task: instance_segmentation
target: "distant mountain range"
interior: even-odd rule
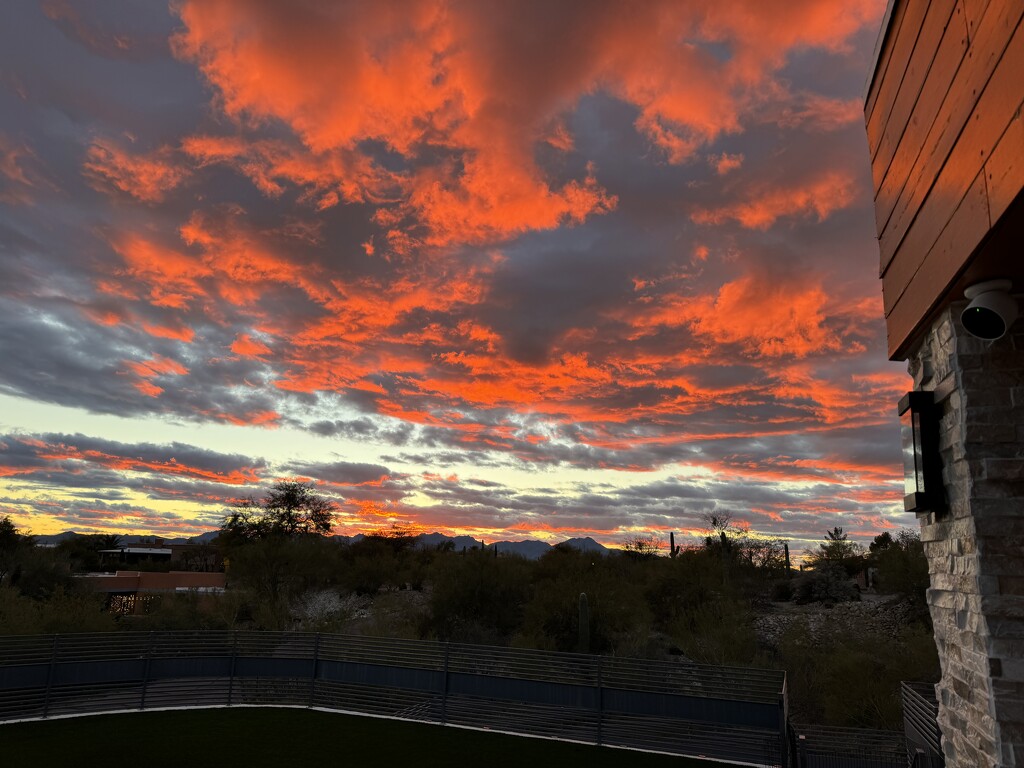
[[[450,542],[456,551],[485,547],[489,549],[497,548],[499,554],[507,553],[517,555],[531,560],[539,558],[556,546],[564,546],[605,556],[610,550],[590,537],[572,538],[555,545],[542,541],[526,539],[518,541],[500,541],[486,544],[469,536],[449,536],[435,532],[415,536],[416,547],[424,548],[435,547]],[[213,530],[194,537],[186,538],[161,539],[162,545],[208,543],[218,535],[219,531]],[[43,546],[55,546],[65,540],[86,535],[71,531],[58,534],[34,536],[36,543]],[[151,543],[159,537],[134,535],[122,535],[119,540],[122,546],[137,545],[141,543]],[[351,537],[338,535],[331,538],[338,543],[353,543],[364,539],[364,534],[357,534]]]
[[[528,559],[537,559],[558,545],[603,555],[607,554],[610,550],[588,536],[584,538],[572,538],[555,545],[542,541],[526,539],[518,541],[504,540],[485,545],[488,549],[497,548],[499,553],[509,553],[521,556]],[[445,541],[452,541],[456,550],[482,546],[481,542],[466,536],[450,537],[437,533],[417,535],[417,546],[424,547],[435,546]]]
[[[192,537],[165,538],[153,535],[118,535],[121,546],[133,546],[141,544],[151,544],[159,540],[163,546],[208,543],[217,537],[220,531],[214,530]],[[89,533],[84,534],[73,531],[66,531],[58,534],[42,535],[34,535],[33,538],[36,544],[42,546],[55,546],[66,540],[94,535]]]
[[[489,549],[497,548],[499,554],[506,553],[518,555],[531,560],[539,558],[556,546],[564,546],[601,555],[608,554],[610,550],[590,537],[580,538],[572,538],[554,545],[541,541],[528,539],[517,541],[503,540],[487,544],[470,536],[450,536],[435,532],[415,536],[415,546],[422,548],[436,547],[449,542],[456,551],[483,547]],[[364,539],[363,533],[351,537],[337,536],[331,537],[340,543],[353,543]]]

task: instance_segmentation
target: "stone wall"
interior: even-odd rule
[[[969,336],[957,320],[964,304],[954,305],[936,320],[908,364],[917,390],[933,390],[941,411],[940,444],[948,508],[943,514],[929,513],[919,518],[931,576],[928,598],[943,675],[936,691],[947,767],[1024,766],[1024,331],[1024,321],[1015,324],[1015,333],[990,343]]]

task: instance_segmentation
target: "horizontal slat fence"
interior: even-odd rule
[[[943,768],[944,760],[941,744],[941,732],[937,723],[938,705],[936,699],[934,684],[903,682],[901,686],[901,695],[904,717],[904,733],[906,740],[909,759],[917,761],[916,765],[922,768]]]
[[[909,764],[904,738],[902,732],[796,724],[791,722],[793,765],[797,768],[907,768]]]
[[[786,765],[784,672],[457,644],[310,633],[205,631],[0,637],[0,722],[120,710],[245,705],[299,706],[449,724],[771,766]]]

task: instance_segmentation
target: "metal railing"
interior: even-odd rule
[[[938,708],[934,684],[903,682],[901,686],[901,695],[904,718],[904,734],[906,738],[908,757],[923,768],[943,768],[944,760],[941,744],[941,732],[937,723]]]
[[[300,706],[475,727],[769,766],[787,766],[785,672],[443,643],[311,633],[204,631],[0,637],[0,722],[122,710],[244,705]]]
[[[790,723],[794,768],[908,768],[909,764],[903,733],[896,731],[880,731],[876,730],[833,727]]]

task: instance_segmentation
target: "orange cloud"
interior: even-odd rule
[[[79,462],[99,465],[109,469],[131,472],[143,472],[205,480],[233,485],[239,485],[258,482],[260,478],[254,468],[246,467],[224,471],[189,465],[178,460],[172,455],[165,459],[147,459],[136,456],[129,456],[92,448],[83,448],[76,445],[62,442],[44,442],[36,440],[23,439],[19,441],[38,449],[34,453],[35,458],[52,462]],[[44,468],[40,466],[32,471],[39,471]]]
[[[864,118],[864,106],[861,99],[835,99],[811,93],[804,93],[780,100],[782,106],[774,111],[768,118],[770,122],[785,128],[807,126],[825,131],[838,129],[853,124],[860,124]]]
[[[271,351],[269,347],[261,342],[255,340],[247,334],[240,334],[230,346],[231,351],[239,355],[257,357],[263,355],[269,354]]]
[[[820,286],[801,286],[765,280],[756,275],[746,275],[723,286],[712,302],[701,302],[693,326],[697,334],[708,336],[720,343],[741,343],[749,350],[771,357],[786,355],[802,356],[838,349],[840,341],[837,335],[825,325],[825,313],[828,297]]]
[[[724,152],[718,155],[713,155],[709,156],[708,161],[715,169],[718,175],[724,175],[741,167],[745,157],[741,153],[731,154]]]
[[[106,326],[112,326],[121,324],[127,322],[131,317],[130,313],[120,308],[104,307],[83,307],[82,312],[87,317],[98,324]]]
[[[434,245],[467,242],[488,242],[539,229],[552,229],[563,224],[580,224],[590,215],[606,213],[616,208],[617,198],[599,187],[591,168],[583,182],[572,181],[556,191],[536,175],[526,157],[482,153],[467,163],[459,184],[454,186],[442,178],[420,178],[409,197],[408,206],[432,232],[425,242]]]
[[[168,358],[157,355],[150,359],[145,361],[130,361],[126,363],[127,367],[137,375],[146,378],[151,378],[163,375],[186,375],[189,370],[179,363]]]
[[[126,368],[137,376],[141,380],[134,382],[135,388],[144,395],[155,398],[162,394],[164,390],[153,382],[155,378],[172,375],[184,375],[188,374],[188,369],[176,361],[155,354],[151,359],[143,361],[125,361]]]
[[[179,229],[184,242],[200,251],[202,255],[198,261],[202,264],[206,274],[215,278],[216,289],[220,296],[235,305],[244,305],[253,302],[265,287],[272,284],[293,285],[302,289],[311,299],[324,304],[334,295],[318,276],[315,266],[301,264],[298,260],[286,255],[285,249],[274,244],[275,234],[252,229],[240,208],[223,213],[210,214],[197,212]]]
[[[857,192],[857,183],[852,173],[834,169],[826,169],[819,177],[797,185],[760,185],[751,187],[743,200],[715,208],[698,208],[691,215],[692,220],[699,224],[718,225],[732,219],[748,229],[768,230],[780,217],[814,215],[821,222],[835,211],[849,206],[855,199]]]
[[[535,161],[539,143],[568,153],[576,145],[564,119],[586,94],[603,91],[637,108],[636,128],[673,163],[684,162],[722,134],[742,131],[744,116],[760,109],[762,91],[783,88],[773,79],[791,51],[811,47],[842,51],[854,33],[878,18],[884,0],[827,3],[803,0],[779,8],[759,2],[652,2],[635,5],[564,4],[554,16],[547,7],[420,0],[404,4],[400,15],[380,3],[290,7],[266,0],[184,0],[175,7],[185,27],[172,41],[176,56],[196,64],[217,92],[217,104],[241,129],[278,120],[289,127],[302,146],[202,136],[186,140],[182,149],[202,162],[230,162],[268,196],[280,195],[284,183],[297,184],[317,210],[341,201],[374,201],[391,218],[383,237],[400,256],[422,245],[492,242],[533,230],[577,223],[615,209],[618,199],[598,181],[599,168],[588,170],[586,176],[556,183]],[[780,216],[810,209],[826,216],[810,196],[800,201],[768,200],[719,214],[761,228]],[[386,170],[375,145],[399,157],[401,170]],[[822,100],[812,95],[803,100],[807,114]],[[796,120],[792,111],[778,119]]]
[[[164,391],[164,389],[147,380],[144,380],[135,382],[133,386],[142,394],[148,397],[155,398],[159,397]]]
[[[368,6],[337,11],[329,16],[288,12],[286,21],[274,4],[229,2],[217,6],[186,3],[179,8],[187,31],[176,39],[178,54],[196,61],[221,94],[228,115],[284,119],[318,159],[357,156],[356,147],[365,140],[382,140],[391,150],[416,161],[432,142],[451,148],[450,159],[417,167],[404,178],[385,178],[399,195],[391,209],[398,222],[413,217],[404,227],[427,226],[427,244],[486,241],[575,221],[612,209],[616,200],[601,189],[592,174],[554,190],[532,159],[532,148],[550,121],[549,115],[511,112],[502,117],[492,114],[487,80],[478,51],[453,48],[453,40],[467,20],[432,2],[408,5],[400,21],[385,9]],[[267,193],[280,192],[274,176],[322,191],[317,207],[331,205],[338,196],[347,200],[364,199],[370,187],[379,199],[381,171],[364,160],[359,168],[307,163],[297,154],[285,163],[265,148],[257,162],[243,162],[242,169]],[[237,159],[241,153],[197,139],[186,143],[186,151],[198,156]],[[388,238],[396,252],[408,252],[410,234],[392,229]],[[257,81],[247,75],[255,65],[264,73]],[[565,147],[569,137],[563,130],[558,141]],[[290,34],[278,34],[283,22]]]
[[[201,413],[210,418],[239,426],[261,426],[269,428],[277,427],[281,415],[274,411],[266,410],[255,410],[236,413],[209,410]]]
[[[172,339],[182,341],[187,343],[192,341],[195,337],[195,333],[193,329],[185,326],[177,325],[173,326],[159,325],[144,323],[142,327],[146,332],[155,337]]]
[[[30,205],[34,199],[33,193],[39,179],[37,174],[31,168],[36,159],[30,147],[0,133],[0,195],[0,202],[13,205]]]
[[[113,188],[144,202],[153,203],[160,201],[187,177],[188,171],[174,160],[172,151],[166,147],[148,155],[131,155],[108,141],[96,141],[88,148],[83,166],[86,174],[98,189]]]
[[[33,474],[38,471],[36,467],[7,467],[0,465],[0,477],[13,477],[21,475],[28,475]]]
[[[751,355],[769,357],[792,356],[797,357],[837,350],[841,344],[840,335],[830,326],[829,319],[834,310],[829,297],[819,283],[792,280],[780,276],[751,272],[724,284],[716,294],[692,297],[679,294],[667,294],[654,305],[637,308],[627,317],[634,330],[634,339],[656,332],[659,328],[689,326],[699,338],[718,344],[739,344]]]
[[[112,243],[113,248],[122,258],[126,265],[121,275],[136,279],[148,287],[151,302],[157,306],[173,308],[186,308],[195,298],[204,296],[206,292],[201,281],[212,274],[211,268],[193,256],[163,245],[155,241],[134,233],[125,233],[115,238]]]
[[[388,171],[374,164],[371,159],[352,149],[335,148],[313,153],[280,141],[248,141],[242,136],[195,135],[182,140],[182,150],[202,167],[217,164],[224,164],[235,168],[252,182],[267,197],[277,197],[283,193],[287,184],[296,185],[304,190],[301,200],[312,205],[317,210],[324,210],[340,203],[387,202],[399,197],[404,180],[402,176]]]
[[[22,159],[29,154],[24,147],[18,146],[5,137],[0,136],[0,172],[9,182],[13,182],[27,186],[33,186],[22,167]]]

